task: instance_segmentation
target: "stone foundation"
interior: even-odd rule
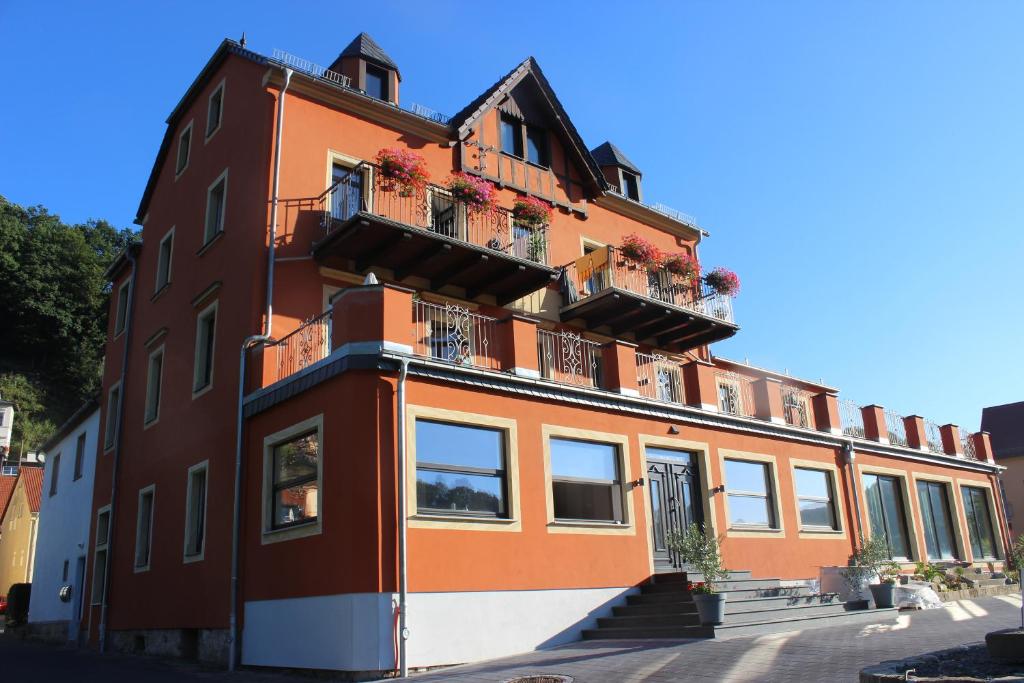
[[[227,629],[144,629],[142,630],[112,630],[109,634],[109,646],[116,652],[178,658],[227,665],[229,635]]]
[[[24,628],[26,638],[46,642],[62,644],[68,642],[68,635],[69,621],[63,619],[62,621],[40,622],[30,622]]]
[[[1000,586],[991,586],[968,588],[952,591],[935,591],[942,602],[948,602],[960,600],[1001,595],[1018,595],[1022,592],[1019,584],[1008,584]]]

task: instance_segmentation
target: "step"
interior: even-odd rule
[[[843,614],[847,611],[844,603],[836,602],[796,606],[779,607],[762,610],[729,613],[728,608],[725,617],[725,625],[766,622],[839,614]]]
[[[973,587],[980,587],[999,586],[1006,585],[1006,582],[1004,578],[1000,578],[996,579],[992,578],[984,578],[976,579],[972,577],[969,579]]]
[[[699,617],[695,612],[688,614],[672,614],[604,617],[598,618],[598,627],[602,629],[609,628],[654,627],[683,626],[695,626],[700,625]]]
[[[800,597],[809,596],[813,594],[809,586],[781,586],[772,588],[757,588],[738,590],[721,591],[727,592],[730,600],[739,600],[774,597]]]
[[[888,609],[874,609],[847,611],[839,613],[805,617],[798,617],[731,624],[727,623],[715,627],[715,638],[730,638],[800,630],[811,628],[824,628],[857,624],[867,624],[893,621],[898,615],[898,610],[894,608]]]
[[[669,582],[644,583],[640,587],[641,594],[668,593],[672,593],[689,594],[686,582],[673,581]]]
[[[616,606],[612,608],[612,612],[613,616],[633,616],[650,615],[673,614],[691,614],[696,613],[696,605],[691,601],[683,601],[679,602],[657,602],[646,604],[629,604],[621,606]]]
[[[663,592],[632,594],[627,596],[626,601],[626,605],[644,605],[655,604],[659,605],[688,604],[693,604],[691,594],[685,591],[677,590],[670,592]]]
[[[738,591],[754,589],[769,589],[781,587],[781,581],[777,578],[767,578],[763,579],[725,580],[714,583],[716,592],[723,592]]]
[[[712,627],[699,626],[678,626],[623,628],[611,628],[589,629],[583,631],[582,635],[584,640],[603,639],[670,639],[693,638],[706,638],[713,637],[714,633]]]
[[[734,594],[730,594],[726,602],[726,614],[731,614],[760,611],[788,607],[799,607],[816,605],[841,603],[838,599],[838,595],[834,593],[812,594],[796,596],[761,597],[742,599],[734,599]]]
[[[729,570],[727,577],[728,580],[745,580],[753,578],[750,570]],[[703,574],[695,571],[689,571],[684,568],[681,570],[676,570],[686,573],[689,577],[688,581],[699,582],[704,582]],[[665,574],[669,572],[661,572]]]

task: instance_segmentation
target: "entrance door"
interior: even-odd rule
[[[681,567],[680,559],[668,549],[668,540],[673,532],[683,531],[692,523],[703,524],[703,515],[696,454],[659,448],[648,448],[646,452],[652,527],[652,548],[655,570]]]

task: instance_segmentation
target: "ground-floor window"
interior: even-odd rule
[[[317,521],[319,502],[319,470],[320,448],[319,430],[314,429],[306,433],[300,434],[274,446],[272,454],[271,501],[272,506],[271,527],[275,530]]]
[[[997,558],[994,528],[986,490],[978,487],[962,486],[961,490],[972,551],[973,556],[975,561],[984,558]]]
[[[835,530],[839,529],[834,500],[834,485],[830,471],[799,467],[794,469],[794,484],[797,496],[801,527],[814,530]]]
[[[917,485],[919,504],[925,533],[926,549],[929,560],[948,560],[957,558],[954,542],[953,527],[946,485],[940,482],[918,481]]]
[[[415,425],[416,461],[416,494],[417,514],[452,514],[469,516],[508,517],[506,463],[506,443],[505,430],[421,419],[417,419]]]
[[[771,476],[768,463],[729,459],[724,462],[729,522],[732,527],[754,527],[766,529],[778,528],[774,512],[775,507],[772,495]]]
[[[886,538],[891,559],[906,560],[911,557],[906,520],[899,479],[897,477],[874,474],[864,474],[863,481],[867,502],[871,533]]]
[[[107,563],[110,515],[110,507],[106,506],[97,512],[96,535],[94,549],[94,557],[92,591],[91,600],[92,604],[101,604],[105,588],[105,578],[107,570]]]
[[[620,523],[624,522],[619,449],[613,444],[552,437],[549,442],[554,518],[559,521],[594,521]]]

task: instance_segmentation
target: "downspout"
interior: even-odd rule
[[[272,192],[272,201],[267,268],[267,286],[264,328],[263,334],[248,336],[240,347],[238,389],[236,412],[236,442],[230,588],[229,645],[228,671],[235,671],[240,652],[238,641],[238,601],[240,538],[243,467],[243,413],[247,359],[250,349],[272,341],[272,315],[279,194],[281,151],[283,132],[285,95],[294,71],[285,67],[283,85],[278,99]]]
[[[406,490],[407,480],[406,411],[406,398],[405,389],[409,360],[402,358],[397,388],[398,419],[397,423],[398,461],[397,483],[399,522],[398,552],[399,558],[399,596],[398,601],[399,623],[399,676],[403,678],[408,676],[407,643],[409,635],[407,624],[407,500]]]
[[[130,245],[125,252],[131,266],[128,295],[128,301],[125,314],[126,325],[124,335],[121,370],[119,381],[119,392],[112,464],[109,519],[106,555],[99,628],[99,651],[105,653],[110,582],[116,523],[117,488],[124,420],[127,371],[130,344],[133,330],[135,281],[137,265],[134,253]],[[93,575],[96,570],[94,560]],[[102,448],[102,444],[98,444],[98,448]]]
[[[856,525],[858,533],[858,539],[863,539],[862,517],[859,493],[854,468],[854,464],[856,457],[853,447],[852,440],[843,445],[843,454],[848,473],[848,479],[854,504]],[[855,539],[855,551],[857,541]]]

